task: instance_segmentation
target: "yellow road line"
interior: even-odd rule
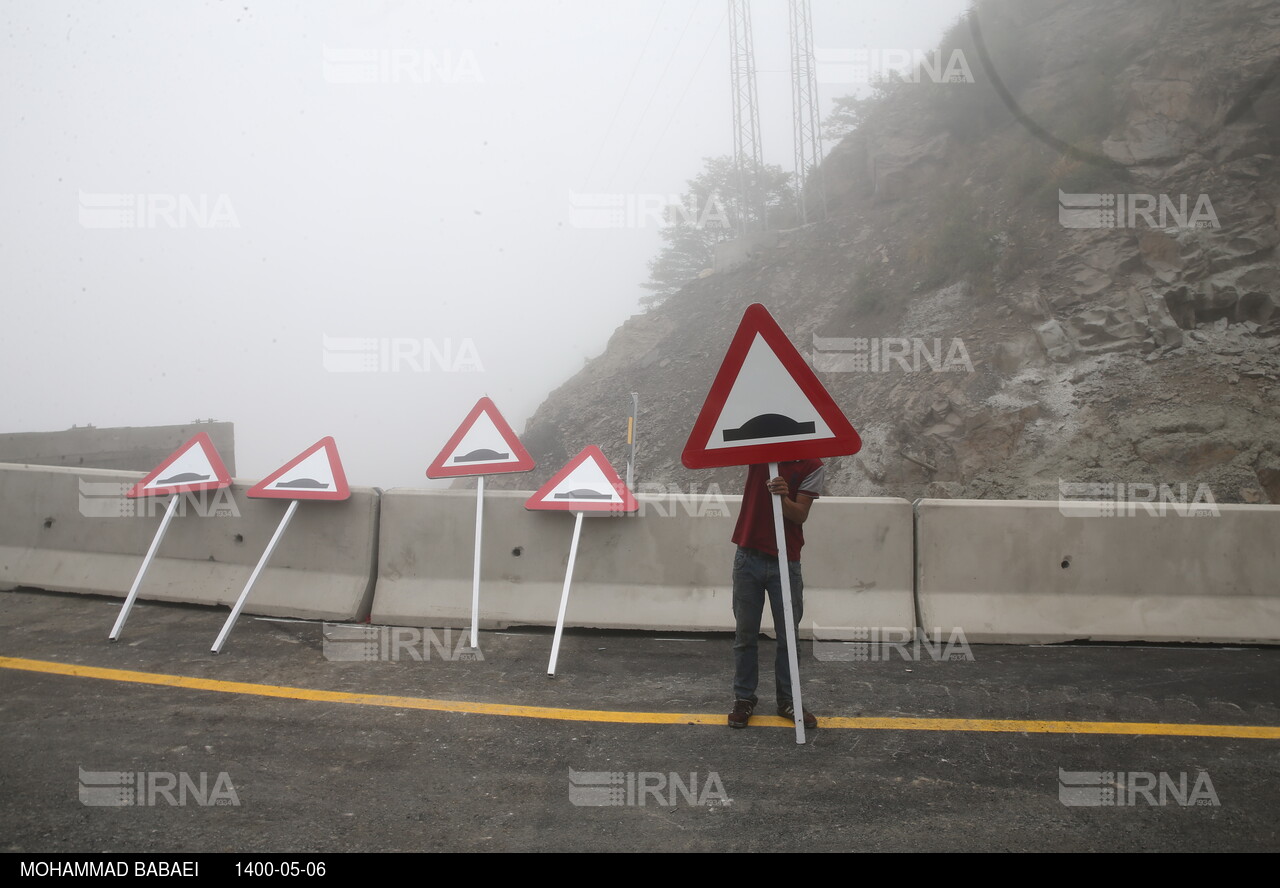
[[[115,669],[0,656],[0,668],[41,673],[256,696],[408,709],[560,720],[637,724],[725,725],[725,715],[586,710],[447,700],[389,695],[356,693],[228,681]],[[1210,737],[1245,739],[1280,739],[1280,727],[1201,724],[921,718],[895,717],[820,717],[820,727],[861,730],[1000,732],[1065,734],[1101,734]],[[793,727],[790,722],[775,716],[752,718],[752,725]]]

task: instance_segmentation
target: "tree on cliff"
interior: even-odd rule
[[[795,224],[794,193],[791,184],[792,175],[776,165],[764,165],[757,175],[740,186],[733,157],[705,158],[705,169],[688,183],[688,190],[668,208],[661,234],[664,244],[662,251],[649,263],[650,279],[641,285],[651,293],[640,300],[643,307],[655,307],[713,264],[716,244],[739,237],[744,210],[743,192],[763,195],[765,226],[774,229]]]

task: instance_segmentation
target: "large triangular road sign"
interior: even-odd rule
[[[683,451],[682,463],[691,470],[853,454],[861,448],[861,438],[806,362],[762,304],[752,304],[746,310]]]
[[[232,480],[207,433],[200,432],[171,454],[154,470],[134,486],[125,496],[132,498],[214,490],[231,486]]]
[[[425,472],[429,478],[441,478],[522,472],[533,470],[535,463],[514,432],[488,397],[480,399]]]
[[[586,447],[526,501],[526,508],[532,510],[556,510],[582,512],[607,512],[624,513],[638,511],[639,504],[614,470],[600,449],[594,445]]]
[[[335,441],[331,436],[322,439],[247,491],[247,496],[254,498],[272,498],[296,500],[320,500],[337,501],[349,499],[350,491],[338,454]]]

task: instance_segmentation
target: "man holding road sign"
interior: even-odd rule
[[[801,597],[798,559],[803,540],[801,527],[823,481],[821,458],[855,454],[861,447],[861,438],[764,305],[752,304],[746,309],[680,457],[687,469],[702,469],[741,465],[751,465],[735,538],[741,549],[735,559],[734,608],[738,617],[734,659],[742,664],[734,693],[748,706],[736,706],[729,723],[740,728],[748,723],[754,704],[755,640],[766,591],[771,599],[780,650],[777,670],[790,680],[778,682],[777,692],[782,713],[800,709],[803,717],[794,720],[797,743],[805,743],[804,727],[816,727],[816,719],[804,711],[796,651],[796,632],[786,628],[798,626]],[[778,550],[785,550],[795,569],[779,570]]]
[[[749,468],[741,509],[732,539],[738,546],[733,565],[733,609],[736,625],[734,645],[734,707],[728,718],[729,727],[745,729],[757,703],[758,665],[758,640],[766,593],[768,597],[777,635],[775,663],[775,688],[779,716],[794,720],[787,632],[771,497],[781,497],[794,626],[798,626],[803,614],[803,584],[799,553],[804,544],[802,528],[813,502],[821,495],[826,470],[821,460],[809,459],[778,463],[778,476],[769,479],[768,465],[756,464]],[[803,709],[804,728],[817,728],[816,718],[807,709]]]

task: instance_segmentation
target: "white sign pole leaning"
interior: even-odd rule
[[[109,636],[110,641],[117,641],[134,604],[143,579],[156,554],[183,494],[221,489],[231,485],[231,478],[207,433],[200,432],[176,450],[125,495],[130,498],[170,495],[171,499]]]
[[[569,511],[575,512],[575,523],[547,675],[554,678],[567,610],[571,582],[580,536],[584,512],[627,513],[637,511],[640,505],[597,446],[589,446],[572,459],[529,498],[525,505],[528,510]]]
[[[275,549],[297,508],[299,500],[291,500],[281,520],[262,555],[256,565],[211,648],[211,652],[215,654],[219,653],[236,622],[246,602],[250,592]]]
[[[137,594],[143,579],[157,551],[163,537],[175,512],[180,496],[172,495],[160,524],[128,593],[126,599],[109,635],[109,641],[118,641],[119,636],[136,600]]]
[[[548,676],[554,678],[566,615],[571,582],[580,536],[584,513],[580,511],[575,513],[575,522],[561,598],[559,606],[552,647],[548,668]]]
[[[778,476],[780,462],[852,454],[861,449],[861,438],[801,355],[762,304],[747,307],[681,455],[687,468],[696,469],[768,463],[771,479]],[[787,639],[797,744],[805,743],[802,691],[799,678],[798,653],[781,496],[771,498],[786,628],[776,627]]]
[[[300,500],[344,501],[350,497],[350,491],[333,437],[325,437],[251,488],[246,495],[252,498],[287,499],[291,501],[274,533],[227,618],[211,649],[214,654],[220,653],[241,612],[254,585],[270,559],[297,509]]]
[[[470,640],[472,649],[478,649],[479,595],[480,583],[484,480],[486,474],[526,472],[535,468],[535,463],[514,432],[488,396],[479,400],[427,469],[426,476],[433,479],[472,476],[478,476],[473,570],[472,611]]]

